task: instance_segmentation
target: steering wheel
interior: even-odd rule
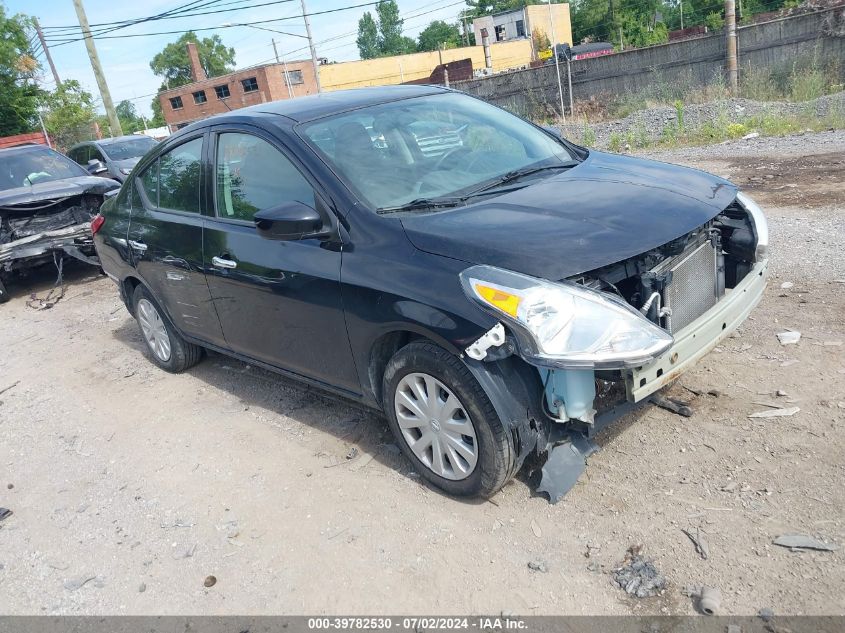
[[[434,170],[441,170],[449,166],[450,162],[451,161],[460,156],[466,154],[471,154],[472,150],[466,147],[456,147],[444,153],[437,161]]]

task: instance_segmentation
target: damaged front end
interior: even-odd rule
[[[764,215],[753,201],[740,194],[734,202],[706,224],[646,253],[564,280],[553,282],[488,266],[473,266],[462,273],[463,288],[468,296],[501,322],[465,350],[475,360],[491,361],[502,356],[501,349],[512,350],[536,370],[541,385],[542,427],[537,429],[536,453],[547,456],[539,488],[556,503],[575,483],[585,468],[586,458],[598,448],[590,439],[602,428],[671,383],[742,323],[762,297],[767,277],[768,231]]]
[[[97,178],[86,178],[86,187],[76,185],[66,192],[52,190],[41,195],[35,190],[21,196],[6,190],[0,198],[0,275],[22,270],[53,261],[55,256],[68,255],[92,265],[100,265],[94,250],[90,224],[103,202],[107,191],[115,189],[116,183]]]

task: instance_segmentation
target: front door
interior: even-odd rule
[[[127,242],[133,263],[139,275],[168,314],[178,329],[190,336],[215,344],[223,345],[224,341],[203,271],[203,226],[201,185],[203,173],[202,164],[204,136],[200,135],[180,144],[163,154],[137,177],[133,183],[134,198]]]
[[[295,200],[316,208],[320,205],[314,187],[280,146],[268,136],[251,129],[221,130],[212,135],[214,145],[211,154],[214,167],[214,213],[209,214],[204,235],[205,267],[208,283],[228,347],[232,350],[275,366],[359,394],[360,386],[348,339],[340,292],[341,247],[338,243],[309,239],[294,241],[275,241],[259,237],[254,222],[255,212]]]

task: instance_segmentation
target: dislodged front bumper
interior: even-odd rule
[[[24,260],[39,259],[52,252],[60,251],[91,264],[98,264],[96,257],[86,255],[84,251],[93,252],[93,243],[89,221],[55,230],[47,231],[2,244],[0,244],[0,270],[8,270],[16,267]]]
[[[757,263],[735,288],[726,290],[725,296],[712,308],[674,335],[675,341],[671,348],[649,364],[624,372],[626,385],[627,399],[632,402],[639,402],[675,380],[717,345],[745,320],[762,298],[768,279],[768,259]]]

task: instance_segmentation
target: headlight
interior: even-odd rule
[[[740,191],[737,195],[737,199],[742,206],[750,214],[755,231],[757,240],[755,254],[755,260],[760,261],[768,257],[769,235],[767,221],[763,212],[760,208],[750,197]]]
[[[131,173],[132,169],[131,168],[127,168],[123,167],[125,168],[120,168],[119,172],[125,175],[129,175]]]
[[[614,368],[635,367],[646,363],[667,350],[674,342],[671,335],[644,317],[634,308],[614,296],[590,290],[569,282],[556,283],[489,266],[475,266],[463,271],[460,276],[465,293],[487,311],[510,324],[519,342],[523,357],[534,364],[565,368]]]

